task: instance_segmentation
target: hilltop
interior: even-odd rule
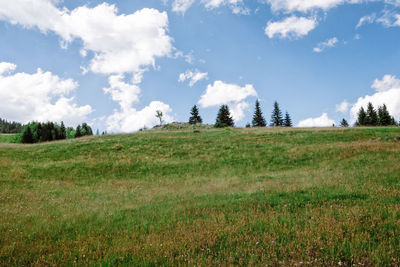
[[[290,266],[307,264],[323,266],[344,265],[366,265],[395,266],[400,264],[400,142],[394,140],[400,134],[400,128],[267,129],[227,129],[176,129],[172,131],[145,131],[134,134],[99,136],[30,145],[0,144],[0,265],[68,265],[119,264],[147,266],[162,265],[283,265]]]

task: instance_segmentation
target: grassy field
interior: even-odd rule
[[[167,265],[189,265],[212,266],[218,265],[355,266],[400,266],[400,143],[393,140],[400,135],[400,128],[360,129],[232,129],[191,131],[153,131],[127,135],[114,135],[31,145],[0,144],[0,265],[131,265],[144,266]]]
[[[16,134],[0,134],[0,143],[11,143],[15,140],[16,136]]]

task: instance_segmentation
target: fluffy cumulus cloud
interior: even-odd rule
[[[320,53],[324,51],[324,50],[328,48],[332,48],[335,47],[338,42],[338,39],[335,37],[332,38],[318,44],[313,50],[316,53]]]
[[[234,120],[239,121],[244,118],[244,112],[250,105],[244,100],[252,96],[257,98],[257,93],[253,85],[249,84],[242,87],[238,85],[234,84],[230,84],[220,81],[215,81],[214,84],[210,84],[198,102],[199,105],[203,107],[210,107],[219,106],[225,104],[229,105]]]
[[[307,35],[311,31],[317,26],[317,22],[315,18],[308,18],[302,17],[292,16],[280,21],[275,22],[269,21],[265,29],[265,34],[270,38],[278,37],[283,39],[290,38],[297,39]]]
[[[306,128],[309,127],[331,127],[336,122],[328,117],[327,113],[323,113],[320,117],[316,118],[311,118],[300,121],[297,126],[300,127]]]
[[[398,120],[400,120],[400,79],[398,79],[394,76],[389,75],[385,75],[381,80],[376,79],[373,83],[371,87],[375,89],[375,93],[371,95],[367,95],[358,99],[356,103],[353,104],[350,110],[350,121],[352,124],[356,122],[358,113],[361,107],[366,108],[370,101],[376,108],[384,104],[387,106],[389,113],[393,116]]]
[[[109,77],[109,83],[110,87],[103,89],[105,93],[110,95],[113,100],[119,103],[120,107],[120,110],[114,110],[114,113],[106,119],[107,129],[110,132],[133,132],[145,127],[150,128],[157,124],[159,120],[155,117],[157,109],[163,112],[163,118],[164,122],[168,123],[173,121],[173,117],[169,114],[172,110],[169,105],[166,104],[159,101],[153,101],[146,107],[140,110],[134,108],[133,104],[139,102],[141,90],[138,84],[141,80],[141,77],[134,77],[130,83],[125,81],[125,75],[114,75]]]
[[[185,73],[181,73],[178,80],[179,82],[183,82],[187,80],[189,81],[189,86],[192,87],[198,82],[204,79],[208,79],[208,73],[202,73],[198,70],[193,71],[189,70],[188,69]]]
[[[66,9],[59,9],[50,0],[16,0],[11,2],[7,1],[0,1],[0,19],[6,20],[13,24],[20,24],[26,28],[38,27],[42,32],[53,31],[61,37],[64,46],[76,39],[83,40],[82,56],[87,55],[86,51],[92,51],[94,55],[88,67],[91,72],[109,74],[128,72],[133,73],[139,71],[143,66],[154,65],[156,58],[169,55],[172,50],[172,38],[167,34],[168,28],[168,17],[166,12],[160,12],[154,9],[143,9],[128,15],[118,15],[118,9],[113,5],[104,3],[92,8],[82,6],[70,11]]]
[[[113,100],[119,103],[121,109],[115,111],[107,121],[108,129],[115,132],[124,131],[133,131],[145,126],[149,127],[155,124],[154,119],[155,109],[160,109],[166,113],[170,111],[170,106],[160,102],[154,102],[139,112],[132,106],[139,101],[140,83],[144,72],[150,67],[155,65],[156,58],[170,56],[173,50],[172,39],[168,34],[168,16],[166,12],[145,8],[130,14],[118,14],[118,10],[115,5],[104,3],[91,8],[87,6],[81,6],[72,10],[55,6],[60,1],[50,0],[15,0],[11,1],[0,1],[0,19],[29,28],[37,28],[44,33],[51,31],[60,36],[62,48],[67,48],[70,43],[77,39],[81,41],[83,45],[80,53],[82,57],[92,56],[89,65],[82,67],[85,72],[91,71],[97,73],[110,75],[109,82],[111,87],[104,89],[105,94],[110,94]],[[11,70],[11,66],[1,65],[0,69],[2,73]],[[125,74],[132,74],[132,83],[125,83]],[[60,104],[72,103],[72,99],[60,98]],[[182,11],[185,7],[185,1],[181,1],[177,5]],[[150,117],[146,112],[153,112]],[[166,115],[165,119],[169,120],[170,116]],[[72,110],[65,109],[70,114]]]
[[[107,129],[110,132],[123,132],[127,133],[138,130],[145,127],[150,128],[159,123],[159,119],[155,117],[157,111],[163,112],[163,122],[168,123],[173,121],[173,117],[169,114],[173,111],[172,110],[169,105],[158,101],[152,101],[149,105],[142,109],[138,110],[132,107],[124,110],[119,111],[115,111],[113,115],[109,116],[106,121],[108,126]]]
[[[17,66],[14,64],[6,62],[0,62],[0,75],[7,74],[9,74],[15,70]]]
[[[71,79],[63,79],[49,72],[45,72],[39,69],[34,74],[22,73],[13,73],[17,66],[13,64],[4,62],[0,64],[0,98],[3,102],[0,106],[0,114],[8,119],[18,121],[25,123],[33,120],[40,121],[54,121],[58,122],[63,121],[68,125],[76,125],[82,123],[93,110],[89,105],[79,106],[75,103],[74,98],[69,96],[77,89],[78,84]]]
[[[348,103],[347,100],[345,100],[340,104],[336,105],[336,112],[345,113],[347,113],[349,109],[350,105],[349,101]]]

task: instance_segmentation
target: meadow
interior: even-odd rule
[[[29,265],[99,265],[162,266],[179,265],[214,266],[218,265],[265,266],[400,266],[400,142],[394,140],[400,134],[400,127],[388,128],[274,129],[217,129],[154,131],[145,131],[134,134],[91,137],[31,145],[0,143],[0,266]]]

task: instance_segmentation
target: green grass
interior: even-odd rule
[[[0,134],[0,143],[13,143],[17,136],[17,134]]]
[[[33,145],[0,144],[0,265],[128,265],[145,266],[168,265],[197,265],[204,266],[227,265],[298,265],[331,266],[340,264],[348,266],[399,266],[400,259],[400,142],[395,142],[393,137],[400,136],[400,128],[365,128],[360,129],[245,129],[150,131],[127,135],[113,135]]]

